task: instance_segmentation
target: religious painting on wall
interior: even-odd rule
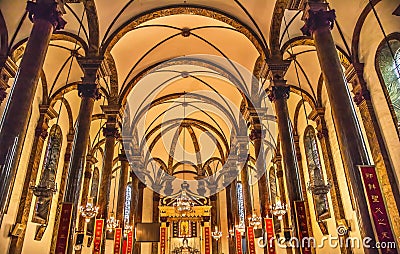
[[[35,196],[37,196],[36,201],[35,207],[33,215],[32,222],[38,223],[44,225],[48,225],[48,218],[50,213],[51,207],[52,197],[56,188],[56,177],[62,143],[62,135],[61,128],[57,125],[53,125],[50,131],[50,135],[49,136],[41,174],[38,186],[37,185],[35,189],[39,191],[34,191]]]

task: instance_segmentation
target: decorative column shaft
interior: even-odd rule
[[[48,135],[48,123],[50,119],[56,117],[57,113],[48,105],[40,105],[39,109],[40,111],[40,115],[36,129],[31,152],[26,173],[26,175],[20,199],[19,207],[17,213],[16,221],[15,222],[17,226],[22,226],[25,230],[17,237],[12,235],[9,253],[21,253],[22,251],[23,243],[25,238],[26,228],[29,218],[30,209],[32,204],[33,194],[31,187],[35,185],[37,177],[39,167],[43,151],[44,144],[46,139]]]
[[[33,22],[33,27],[18,71],[18,75],[15,81],[10,95],[10,99],[0,124],[0,174],[0,224],[1,222],[11,194],[12,182],[15,177],[25,138],[34,99],[39,77],[40,70],[42,69],[51,36],[54,30],[64,28],[65,22],[61,17],[61,13],[57,9],[57,2],[40,0],[36,3],[28,2],[27,8],[30,17]],[[2,92],[2,97],[4,97],[4,92]]]
[[[138,188],[138,199],[137,206],[135,214],[135,223],[141,223],[142,221],[143,205],[143,201],[144,195],[143,197],[144,188],[147,187],[143,183],[139,181]],[[141,254],[141,244],[140,242],[136,242],[136,238],[135,240],[134,247],[134,254]]]
[[[370,216],[366,211],[369,209],[363,188],[361,174],[356,165],[371,165],[362,136],[360,132],[352,103],[348,95],[347,85],[344,79],[344,76],[334,41],[331,32],[334,23],[335,15],[334,10],[327,11],[328,7],[328,3],[308,2],[303,18],[306,24],[302,29],[303,33],[307,35],[312,35],[314,40],[320,65],[324,78],[329,99],[332,109],[332,114],[336,125],[338,140],[345,168],[351,181],[351,192],[356,201],[355,204],[362,238],[370,237],[375,242],[374,232]],[[377,253],[377,249],[363,249],[367,253]]]
[[[215,195],[210,196],[211,215],[211,231],[214,231],[216,226],[218,226],[218,219],[217,217],[219,216],[217,212],[218,201],[217,194],[213,194]],[[219,253],[218,246],[218,242],[213,239],[212,240],[212,253],[216,253],[217,254]]]
[[[231,187],[232,189],[232,183],[226,187],[226,198],[227,216],[228,230],[228,234],[230,230],[234,230],[235,228],[236,223],[235,223],[232,209],[232,205],[234,197],[232,196],[232,192]],[[233,254],[236,253],[235,242],[235,238],[230,235],[228,235],[229,253],[229,254]]]
[[[97,218],[102,219],[106,222],[109,216],[109,212],[111,184],[113,164],[115,144],[117,139],[119,135],[116,126],[116,120],[115,116],[108,116],[106,126],[103,130],[103,134],[105,138],[104,163],[101,175],[100,187],[99,200],[98,198],[99,212]],[[103,229],[103,237],[102,242],[101,253],[105,253],[106,233],[107,229],[105,226]]]
[[[118,193],[117,205],[116,214],[116,219],[120,221],[120,225],[123,229],[125,224],[124,217],[124,213],[125,201],[127,185],[128,181],[129,167],[130,167],[124,150],[123,149],[119,155],[119,160],[121,163],[121,171],[118,188],[119,186]]]
[[[50,252],[51,253],[55,253],[58,232],[60,221],[61,212],[62,204],[64,197],[64,191],[66,187],[67,180],[69,167],[70,163],[72,149],[74,137],[74,130],[72,129],[67,136],[67,144],[64,156],[64,162],[62,172],[60,185],[58,194],[58,198],[56,212],[54,222]]]
[[[75,126],[76,132],[73,155],[68,174],[67,183],[65,191],[64,202],[73,204],[72,209],[68,246],[67,252],[68,254],[72,253],[74,242],[73,242],[78,211],[78,203],[80,196],[80,192],[82,185],[82,178],[84,169],[86,152],[88,146],[93,109],[95,100],[100,98],[99,89],[96,83],[96,75],[102,61],[102,59],[94,58],[86,58],[82,59],[77,59],[84,71],[84,77],[82,83],[78,85],[78,90],[81,101],[77,120]]]
[[[159,223],[159,208],[160,194],[155,192],[153,192],[153,217],[152,219],[153,223]],[[153,242],[152,245],[152,253],[158,253],[158,244],[157,242]]]

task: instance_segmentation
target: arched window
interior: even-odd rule
[[[400,134],[400,34],[395,34],[390,35],[388,44],[386,40],[379,46],[376,58],[376,66],[382,85],[384,92],[396,126],[399,134]]]
[[[129,220],[131,209],[131,205],[132,195],[131,197],[132,189],[132,184],[130,183],[129,182],[126,188],[125,198],[124,211],[124,219],[125,225],[129,225],[127,224],[131,223]]]
[[[276,202],[278,196],[280,196],[278,192],[277,186],[277,182],[275,168],[271,167],[269,171],[269,183],[270,189],[271,201],[272,205],[275,201]],[[273,221],[274,219],[274,226],[275,232],[277,232],[281,231],[280,221],[274,216]]]
[[[326,187],[325,182],[323,177],[323,173],[321,164],[320,160],[318,147],[314,129],[312,126],[308,126],[305,131],[304,139],[304,143],[309,175],[310,179],[310,186],[313,193],[314,206],[316,214],[317,220],[322,220],[330,217],[328,200],[327,199],[327,194],[322,191],[324,186]]]
[[[59,160],[62,143],[62,133],[61,128],[57,125],[53,125],[50,131],[45,155],[42,170],[41,175],[38,186],[43,188],[56,190],[56,176]],[[31,222],[39,223],[43,225],[47,225],[48,219],[49,214],[50,214],[52,198],[52,194],[48,195],[42,195],[37,197],[33,217]]]

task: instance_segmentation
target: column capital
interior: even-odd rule
[[[357,90],[356,87],[353,91],[354,95],[353,99],[356,105],[359,106],[365,101],[369,101],[371,100],[371,96],[369,90],[365,88],[361,88],[361,86],[359,86]]]
[[[5,88],[4,87],[0,87],[0,106],[1,104],[5,99],[7,97],[7,93]]]
[[[119,133],[117,128],[116,127],[108,126],[107,127],[103,127],[103,134],[107,139],[107,137],[111,137],[118,138],[119,137]]]
[[[119,161],[123,162],[127,162],[128,161],[127,156],[124,150],[121,150],[121,153],[118,155]]]
[[[56,31],[64,28],[67,22],[62,18],[63,13],[63,9],[61,3],[57,3],[56,1],[41,1],[37,2],[29,1],[27,3],[26,10],[28,11],[29,15],[29,19],[33,22],[34,22],[39,19],[45,20],[51,23]]]
[[[48,131],[47,130],[48,128],[42,125],[41,126],[37,126],[35,129],[35,136],[37,137],[41,137],[42,139],[46,139],[48,135]]]
[[[78,93],[79,97],[93,98],[96,100],[100,99],[101,97],[101,96],[98,85],[94,83],[95,84],[78,84]]]
[[[334,26],[334,22],[336,17],[335,10],[328,10],[328,3],[312,2],[308,1],[305,7],[303,14],[302,20],[305,21],[305,25],[301,29],[302,33],[307,36],[311,36],[313,32],[319,28],[328,27],[332,30]]]
[[[268,61],[267,59],[268,72],[268,76],[272,81],[283,80],[284,77],[291,63],[291,60],[273,59],[269,59]]]
[[[290,91],[290,87],[288,86],[272,86],[269,92],[269,94],[268,96],[271,102],[273,102],[277,100],[283,100],[281,99],[287,100],[289,97]]]
[[[91,166],[92,165],[98,162],[98,161],[93,155],[89,155],[89,153],[86,157],[87,164],[88,162]]]
[[[258,128],[254,128],[253,130],[252,128],[250,135],[249,134],[249,139],[252,141],[256,140],[260,140],[264,138],[265,136],[265,130],[263,130]]]

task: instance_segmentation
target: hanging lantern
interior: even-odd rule
[[[186,212],[187,213],[191,211],[193,206],[194,206],[193,200],[187,195],[185,190],[183,190],[180,196],[176,198],[175,202],[173,204],[174,207],[176,212],[180,214],[182,214],[182,216],[186,216]]]
[[[235,226],[236,230],[237,230],[243,235],[245,233],[246,229],[245,230],[245,225],[244,221],[240,221],[240,222],[239,224]]]
[[[84,206],[80,206],[79,208],[81,215],[85,220],[86,223],[89,223],[91,219],[97,215],[98,213],[99,208],[98,206],[94,206],[93,202],[93,198],[89,198],[89,199],[86,205]]]
[[[261,225],[262,219],[261,217],[256,215],[255,211],[253,211],[252,217],[249,218],[249,225],[253,227],[257,228]]]
[[[288,212],[287,211],[288,206],[286,204],[282,203],[278,196],[276,199],[276,203],[271,205],[271,210],[273,215],[278,217],[278,220],[282,220],[284,215]]]
[[[114,213],[112,211],[109,218],[107,221],[107,230],[110,232],[114,230],[114,229],[119,227],[119,220],[118,220],[114,217]]]
[[[127,236],[129,233],[130,232],[132,231],[132,226],[130,225],[125,225],[124,230],[124,236]]]
[[[213,232],[211,232],[211,234],[214,240],[218,241],[222,236],[222,232],[220,231],[218,231],[218,227],[216,225],[215,228]]]

